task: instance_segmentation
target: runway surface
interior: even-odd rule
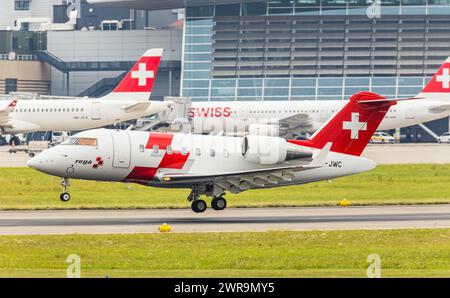
[[[278,208],[232,208],[222,211],[207,210],[204,214],[196,214],[187,209],[169,210],[137,210],[115,211],[108,210],[90,211],[6,211],[0,212],[0,234],[5,235],[36,234],[69,234],[78,233],[82,234],[131,233],[150,233],[157,232],[160,224],[165,223],[171,224],[173,232],[233,232],[256,231],[291,230],[341,230],[366,229],[432,228],[450,228],[450,205],[423,205],[419,206],[390,206],[362,207]]]

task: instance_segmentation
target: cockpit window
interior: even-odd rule
[[[76,145],[91,146],[96,147],[97,145],[97,139],[95,138],[70,138],[70,139],[60,144],[65,145]]]

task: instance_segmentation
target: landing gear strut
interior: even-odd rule
[[[64,202],[66,202],[70,200],[70,194],[68,192],[68,187],[70,186],[69,181],[70,180],[66,177],[62,177],[61,182],[61,186],[63,187],[63,191],[60,195],[60,200]]]
[[[218,211],[223,210],[226,208],[227,204],[227,202],[225,198],[224,199],[222,194],[221,196],[217,197],[214,197],[211,202],[211,206],[213,209]]]

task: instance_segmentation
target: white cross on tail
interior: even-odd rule
[[[351,121],[344,121],[343,124],[343,129],[346,130],[350,130],[351,132],[351,139],[358,139],[359,137],[359,130],[363,131],[367,130],[367,122],[359,122],[359,113],[351,113]]]
[[[436,77],[436,81],[442,83],[442,88],[446,89],[450,88],[450,72],[449,68],[444,68],[442,74],[443,75],[437,75]]]
[[[146,68],[146,64],[144,63],[139,63],[139,66],[137,71],[132,71],[131,76],[131,78],[136,79],[138,79],[138,86],[145,86],[148,78],[154,78],[154,71],[147,71]]]

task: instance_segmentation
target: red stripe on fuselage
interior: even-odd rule
[[[124,180],[126,182],[133,182],[142,184],[146,184],[149,181],[153,179],[158,169],[159,168],[143,167],[135,166],[133,169]]]
[[[171,169],[176,169],[181,170],[184,166],[187,161],[189,156],[189,151],[184,155],[179,151],[175,151],[171,154],[165,153],[162,159],[157,167],[141,167],[137,166],[133,168],[133,169],[124,180],[126,182],[133,182],[142,184],[146,184],[154,178],[158,170],[162,168]],[[154,145],[158,146],[159,150],[167,150],[167,148],[171,143],[173,139],[173,134],[155,133],[150,133],[149,138],[146,149],[152,150]]]
[[[173,139],[173,134],[163,133],[150,133],[149,136],[148,143],[147,141],[146,149],[153,149],[153,146],[156,145],[158,146],[160,150],[166,150],[167,148],[171,143]]]
[[[172,154],[165,154],[161,162],[158,167],[159,168],[182,169],[187,160],[189,156],[189,153],[188,153],[184,155],[177,151]]]

